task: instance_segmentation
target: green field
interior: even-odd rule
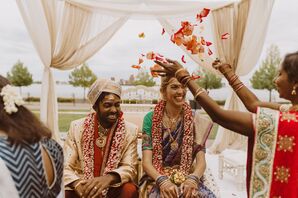
[[[67,132],[69,128],[71,121],[85,117],[87,114],[86,112],[78,111],[71,111],[77,113],[82,113],[80,114],[74,114],[66,113],[70,111],[59,111],[59,130],[62,132]],[[216,133],[217,133],[218,125],[216,124],[215,123],[211,131],[208,139],[215,139]],[[39,112],[34,111],[33,113],[38,117],[39,117]]]

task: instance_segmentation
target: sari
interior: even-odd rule
[[[248,193],[250,198],[262,197],[267,198],[298,198],[298,160],[296,156],[298,155],[297,141],[298,137],[298,112],[280,112],[275,110],[264,108],[259,108],[255,120],[255,132],[254,137],[250,138],[248,157]]]
[[[205,152],[205,143],[212,126],[212,121],[198,117],[199,113],[198,113],[196,118],[193,119],[193,113],[191,112],[190,127],[190,131],[191,137],[185,137],[187,133],[186,131],[185,116],[180,119],[174,129],[170,131],[163,123],[160,124],[161,136],[162,136],[161,143],[161,168],[159,168],[157,163],[153,160],[153,164],[159,173],[170,176],[172,172],[179,169],[186,175],[190,174],[194,169],[195,160],[196,154],[200,151]],[[158,158],[154,151],[154,142],[152,133],[154,125],[154,114],[158,109],[158,105],[165,105],[165,102],[161,101],[157,106],[153,112],[149,112],[144,118],[143,127],[143,133],[142,150],[153,150],[153,158]],[[200,183],[198,185],[198,196],[200,197],[213,198],[218,197],[218,189],[215,183],[212,175],[207,173],[208,169],[200,179]],[[154,180],[145,173],[140,181],[140,193],[141,197],[157,198],[160,197],[159,187],[156,185]],[[189,170],[186,170],[187,165],[181,163],[185,154],[185,150],[190,151],[190,161],[189,159],[190,166]],[[185,144],[185,139],[188,139],[190,149],[185,149]],[[174,139],[178,146],[172,146],[173,140]],[[185,106],[184,111],[190,111],[188,106]],[[178,196],[182,198],[183,194]]]

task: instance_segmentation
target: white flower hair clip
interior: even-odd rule
[[[24,104],[24,102],[22,98],[18,92],[17,92],[16,88],[8,84],[2,88],[2,90],[0,94],[3,98],[4,104],[4,108],[7,113],[10,114],[17,112],[18,110],[17,106],[20,106]]]

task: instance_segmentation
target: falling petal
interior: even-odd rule
[[[194,74],[196,73],[192,73],[191,78],[193,80],[199,79],[200,77],[201,76]]]
[[[138,35],[139,38],[145,38],[145,36],[144,32],[140,33]]]
[[[139,65],[132,65],[131,67],[135,69],[139,69],[138,70],[142,67]]]
[[[208,47],[208,54],[209,56],[213,54],[213,53]]]
[[[212,42],[206,41],[206,46],[208,46],[212,45]]]
[[[140,57],[138,63],[139,65],[143,63],[145,61],[141,58]]]
[[[162,33],[160,34],[164,35],[165,31],[164,27],[163,29],[162,27]]]
[[[225,33],[221,35],[221,39],[224,39],[222,40],[227,39],[231,36],[230,35],[229,33]]]
[[[184,63],[186,63],[184,54],[181,58],[181,61]]]

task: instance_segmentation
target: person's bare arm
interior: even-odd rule
[[[247,110],[253,113],[256,113],[257,109],[257,107],[265,107],[273,109],[279,110],[280,104],[271,102],[260,101],[258,97],[241,82],[229,64],[222,64],[218,61],[215,61],[213,65],[213,66],[221,72],[228,81],[238,96],[245,106]],[[241,88],[238,91],[237,88]]]
[[[207,94],[195,81],[191,79],[187,70],[185,70],[179,62],[167,59],[168,63],[162,63],[157,61],[155,62],[165,69],[159,70],[155,70],[155,72],[159,72],[162,75],[167,74],[165,75],[175,76],[181,84],[187,85],[190,90],[195,97],[195,98],[204,109],[213,121],[224,127],[228,129],[236,132],[243,135],[250,136],[253,132],[252,115],[249,113],[237,111],[225,110],[223,109],[210,97]]]

